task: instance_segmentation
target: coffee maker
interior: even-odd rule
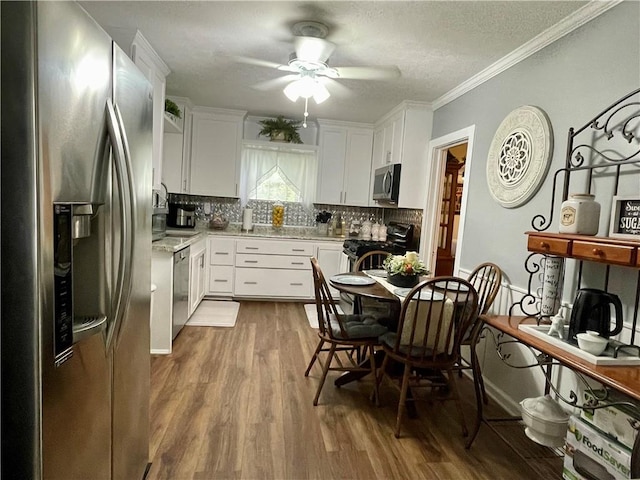
[[[588,331],[596,331],[601,337],[606,338],[619,334],[623,329],[622,306],[619,297],[614,294],[602,290],[587,288],[578,290],[573,305],[570,321],[567,341],[571,343],[577,343],[576,334]],[[610,305],[613,305],[615,314],[615,326],[611,329],[611,312]]]
[[[167,226],[175,228],[195,228],[195,207],[196,206],[176,203],[169,203],[169,211],[167,219]]]

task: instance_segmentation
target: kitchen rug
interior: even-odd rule
[[[318,319],[317,315],[316,304],[314,303],[312,304],[305,304],[304,307],[307,318],[310,326],[315,329],[319,328],[318,323]],[[338,312],[342,314],[344,313],[338,304],[337,308]]]
[[[240,304],[237,302],[227,301],[203,300],[187,322],[186,326],[204,326],[233,327],[235,325]]]

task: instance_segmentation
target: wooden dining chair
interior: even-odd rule
[[[358,313],[374,315],[381,321],[386,321],[386,319],[393,319],[398,317],[398,311],[393,312],[394,305],[387,302],[382,302],[375,299],[358,297],[353,298],[353,313]],[[368,270],[379,270],[383,269],[383,264],[390,252],[379,250],[374,250],[366,253],[359,257],[353,266],[352,271],[356,272]],[[389,327],[395,327],[395,325],[385,325]]]
[[[480,316],[486,314],[491,307],[500,289],[502,278],[502,270],[494,263],[486,262],[477,266],[469,275],[468,280],[474,287],[478,293],[479,298],[478,315],[463,339],[461,346],[469,347],[469,360],[465,359],[461,355],[458,369],[461,375],[463,369],[471,369],[475,387],[481,394],[483,402],[487,404],[488,400],[476,351],[477,346],[483,326],[483,322]]]
[[[483,415],[483,403],[488,405],[488,400],[477,353],[477,348],[484,324],[481,316],[487,313],[491,307],[501,287],[502,271],[495,263],[486,262],[477,266],[469,275],[468,280],[475,288],[479,297],[478,314],[464,336],[459,347],[469,347],[469,357],[467,361],[460,353],[456,368],[462,377],[462,370],[471,370],[476,400],[476,417],[471,434],[467,439],[466,448],[470,448],[479,430]]]
[[[454,368],[459,360],[460,344],[465,333],[477,316],[478,302],[478,295],[472,284],[464,279],[446,276],[422,281],[408,292],[402,303],[398,331],[385,333],[380,339],[385,355],[382,365],[377,374],[376,381],[378,389],[385,378],[400,391],[395,431],[395,436],[399,438],[402,421],[406,411],[406,402],[418,399],[416,392],[417,388],[425,388],[433,393],[442,393],[443,388],[449,391],[449,397],[438,396],[439,399],[453,399],[456,404],[464,437],[468,434],[454,372]],[[399,364],[403,368],[401,377],[395,366]],[[434,376],[434,372],[445,372],[446,376],[438,375]],[[411,396],[407,395],[411,388]]]
[[[366,315],[341,314],[335,304],[324,276],[316,258],[311,258],[318,323],[318,332],[319,342],[305,372],[306,377],[317,360],[322,367],[322,375],[313,402],[314,406],[317,405],[319,397],[329,371],[354,372],[368,372],[376,374],[376,365],[374,353],[375,347],[379,346],[379,336],[387,332],[387,328],[379,324],[373,317]],[[375,397],[377,401],[377,385],[374,380],[375,388]],[[327,353],[324,361],[319,357],[323,353]],[[368,355],[368,362],[362,359]]]

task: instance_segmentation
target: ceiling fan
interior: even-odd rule
[[[330,97],[328,86],[343,93],[348,92],[347,88],[335,80],[344,79],[385,80],[400,77],[400,72],[397,66],[360,67],[331,67],[328,62],[337,45],[325,39],[329,31],[328,27],[320,22],[310,21],[304,21],[293,24],[292,31],[294,38],[294,52],[290,53],[288,64],[279,64],[272,62],[244,57],[236,57],[240,62],[277,69],[290,74],[260,83],[252,87],[262,90],[267,90],[286,83],[284,90],[285,95],[294,102],[301,98],[305,99],[304,127],[308,116],[308,101],[311,97],[318,105]]]

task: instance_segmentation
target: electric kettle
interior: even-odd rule
[[[572,343],[577,343],[576,334],[588,331],[596,331],[601,337],[606,338],[619,334],[622,330],[623,325],[622,310],[622,306],[619,297],[611,293],[596,289],[586,288],[578,290],[572,309],[567,340]],[[615,317],[615,325],[611,330],[611,314],[610,305],[614,305]]]

